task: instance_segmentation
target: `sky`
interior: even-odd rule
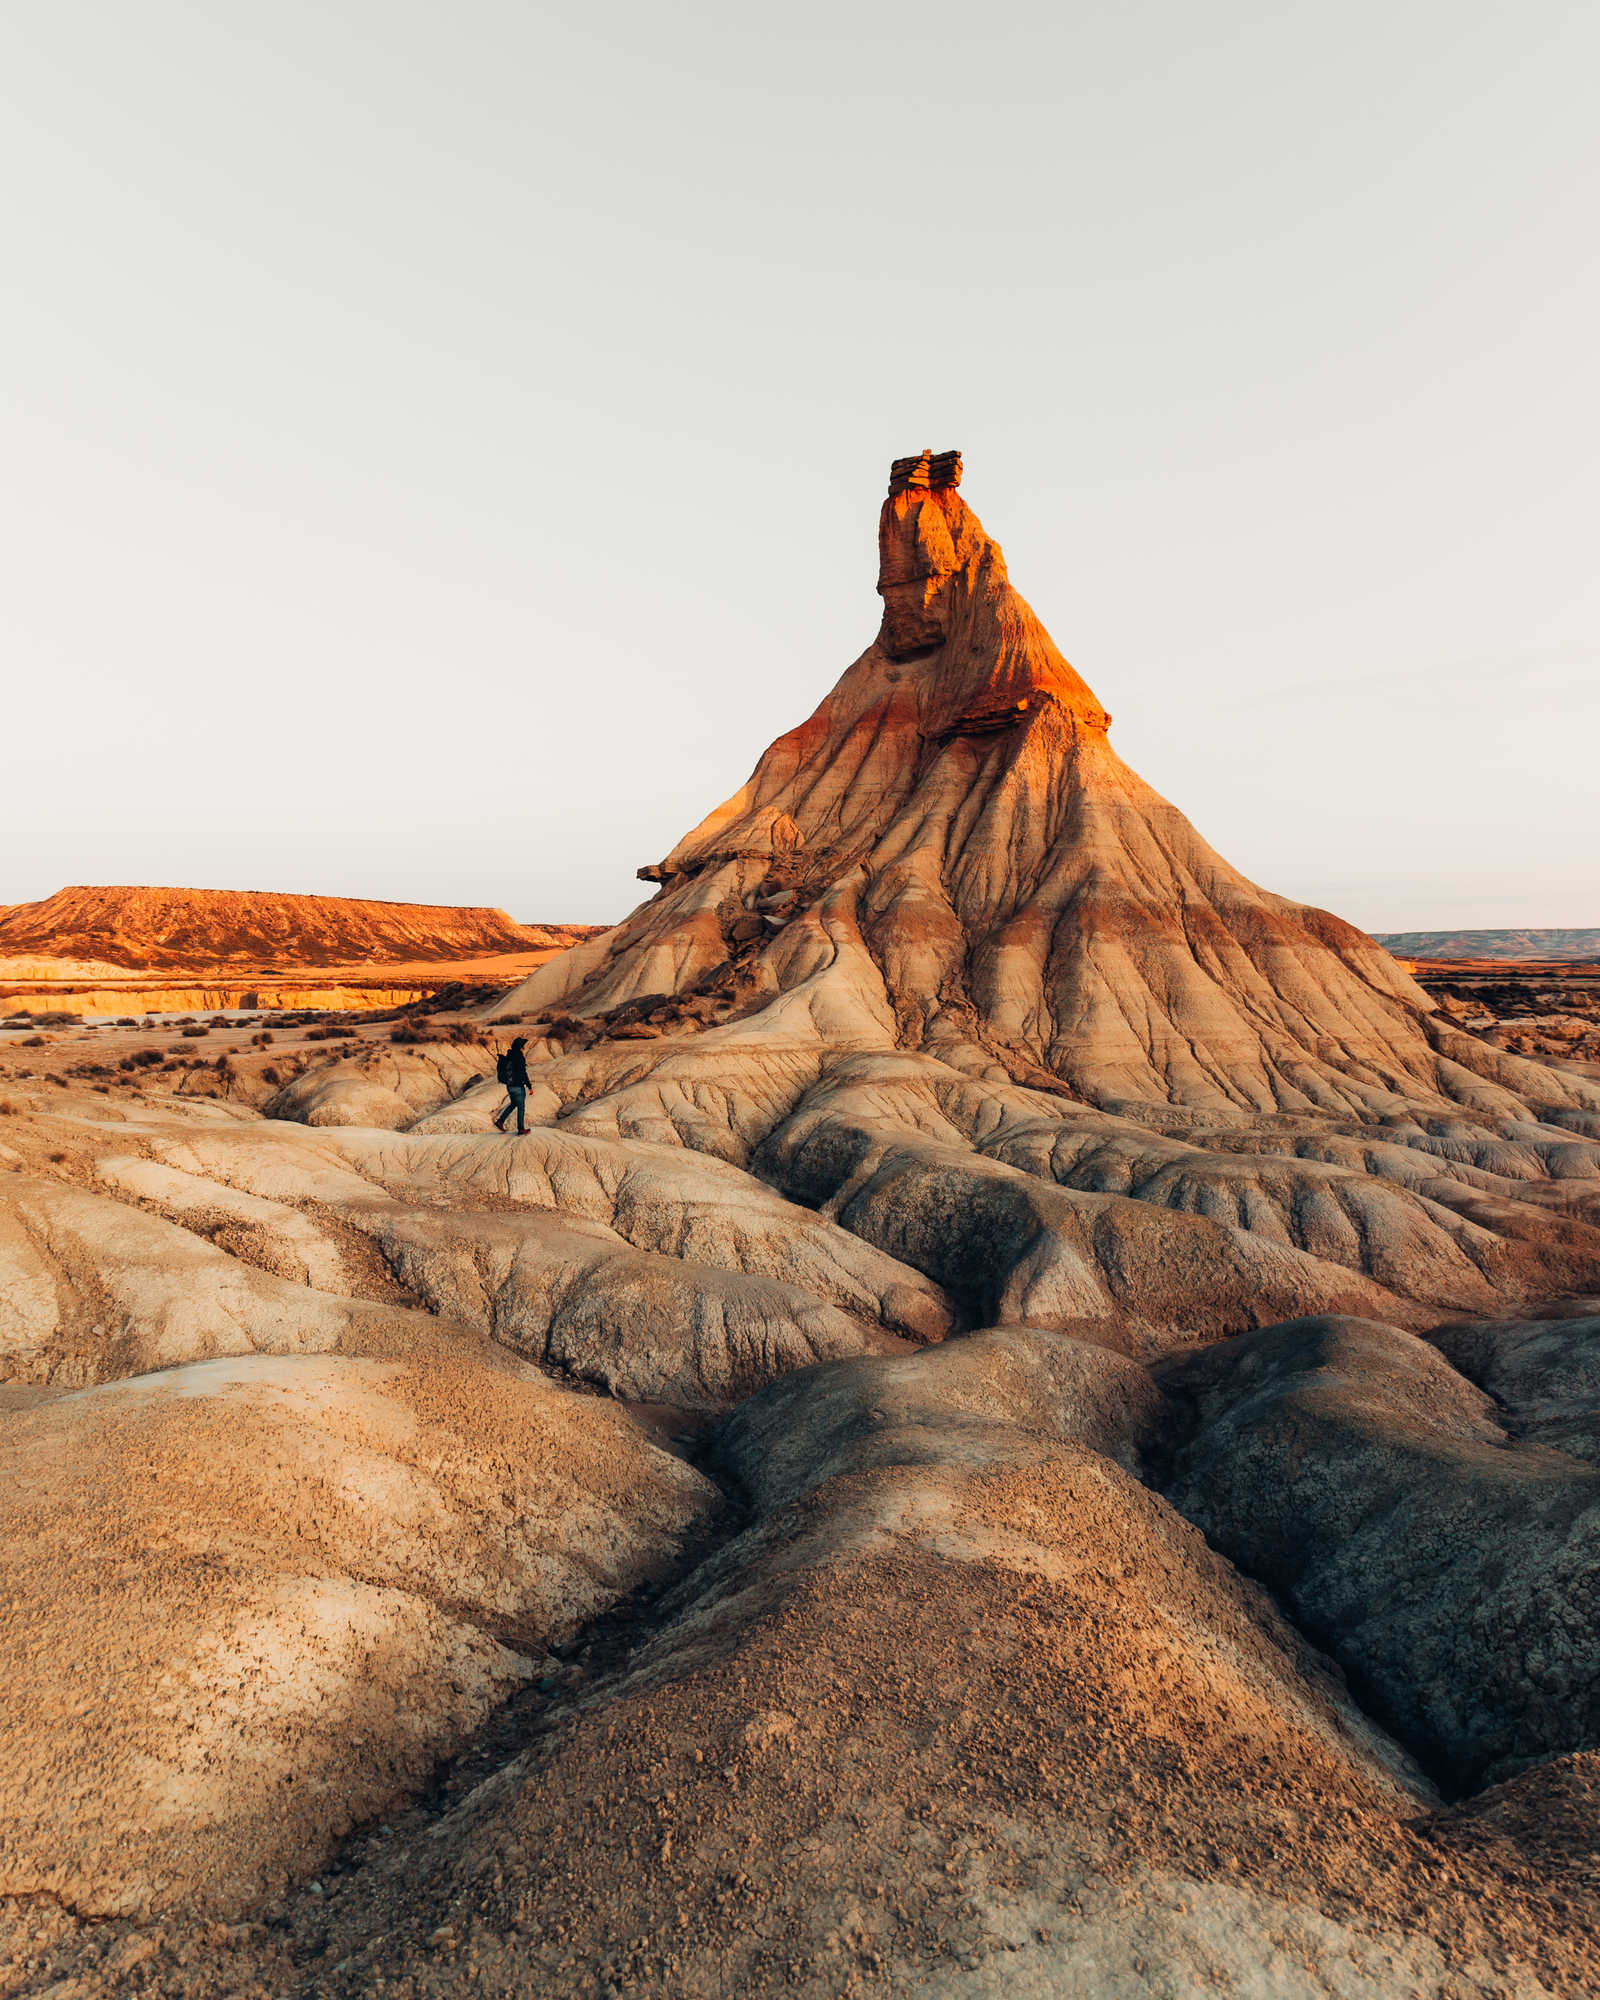
[[[1115,718],[1112,744],[1247,875],[1375,930],[1600,923],[1600,261],[1600,8],[1554,0],[991,5],[569,6],[400,0],[54,0],[0,11],[0,904],[78,883],[143,882],[500,905],[524,920],[610,921],[648,893],[633,876],[742,781],[768,741],[807,714],[877,631],[875,520],[891,458],[929,446],[964,451],[964,495],[1005,550],[1011,576]]]

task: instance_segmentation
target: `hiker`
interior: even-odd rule
[[[517,1130],[519,1134],[526,1134],[526,1104],[529,1076],[524,1053],[525,1037],[519,1036],[513,1039],[509,1049],[497,1058],[496,1079],[507,1088],[508,1101],[493,1121],[497,1130],[505,1130],[505,1121],[514,1110],[517,1116]]]

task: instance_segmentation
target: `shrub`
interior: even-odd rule
[[[275,1039],[272,1032],[263,1030],[252,1035],[252,1046],[264,1048],[272,1045]]]
[[[202,1025],[188,1025],[181,1030],[182,1038],[192,1039],[206,1037],[211,1031],[209,1027]]]
[[[21,1115],[23,1107],[13,1100],[9,1099],[0,1099],[0,1116]]]
[[[25,1037],[19,1045],[23,1047],[42,1047],[47,1045],[48,1037],[37,1033]]]
[[[264,1066],[260,1073],[262,1081],[274,1086],[280,1085],[283,1079],[278,1069],[272,1065]]]
[[[492,1018],[490,1025],[497,1026],[520,1025],[525,1017],[515,1014],[505,1014]]]
[[[354,1038],[356,1030],[347,1026],[330,1024],[325,1024],[307,1029],[305,1040],[311,1041],[322,1041]]]
[[[398,1044],[422,1044],[434,1041],[436,1037],[432,1029],[425,1024],[411,1020],[401,1020],[393,1025],[390,1031],[390,1042]]]
[[[128,1071],[160,1065],[164,1059],[162,1050],[147,1048],[132,1052],[120,1059],[118,1066],[120,1070]]]

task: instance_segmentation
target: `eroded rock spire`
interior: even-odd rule
[[[1102,1107],[1138,1102],[1383,1115],[1404,1098],[1456,1094],[1464,1052],[1417,986],[1357,928],[1250,883],[1113,753],[1107,712],[1010,581],[1003,555],[959,490],[960,454],[926,452],[894,461],[879,523],[881,630],[808,718],[771,744],[747,782],[646,872],[661,892],[605,938],[567,955],[523,988],[518,1000],[599,1018],[646,995],[693,1005],[718,1034],[727,1010],[713,996],[738,991],[738,1034],[920,1051],[959,1066],[994,1066],[1019,1083],[1047,1079]],[[1516,1090],[1508,1060],[1473,1047],[1474,1093]]]

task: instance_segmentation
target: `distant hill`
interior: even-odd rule
[[[577,925],[520,925],[498,908],[425,905],[298,894],[129,886],[63,888],[44,901],[0,907],[0,959],[40,958],[90,960],[137,971],[228,966],[318,966],[452,961],[563,948],[600,928]]]
[[[1394,955],[1407,958],[1481,960],[1585,960],[1600,957],[1600,928],[1552,928],[1375,934],[1377,942]]]

